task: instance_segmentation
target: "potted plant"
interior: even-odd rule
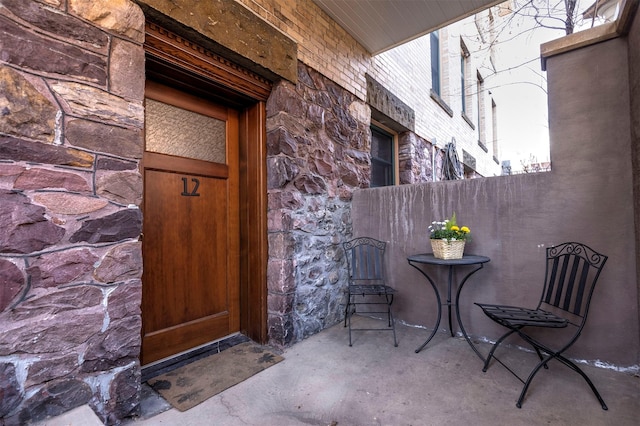
[[[446,259],[458,259],[462,258],[464,252],[465,242],[471,238],[470,229],[466,226],[458,226],[455,212],[450,218],[440,221],[433,221],[429,227],[430,240],[435,258]]]

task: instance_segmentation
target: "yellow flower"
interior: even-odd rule
[[[461,231],[465,233],[469,233],[470,231],[470,229],[468,227],[464,226],[461,229]]]
[[[454,225],[451,228],[452,231],[458,231],[461,229],[458,226]]]

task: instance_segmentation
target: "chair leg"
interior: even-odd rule
[[[391,306],[393,302],[394,298],[393,294],[391,295],[386,295],[387,307],[387,311],[388,317],[389,327],[392,327],[392,329],[394,340],[394,346],[396,347],[398,346],[395,327],[395,320],[391,311]]]
[[[542,366],[546,364],[553,356],[548,356],[540,361],[536,366],[531,372],[528,377],[524,385],[520,395],[516,404],[517,407],[520,408],[522,407],[522,402],[530,384],[532,380]]]
[[[587,383],[596,397],[600,403],[603,410],[609,410],[606,404],[593,383],[582,369],[581,369],[574,363],[568,359],[561,355],[558,354],[554,357],[579,374],[580,374]]]
[[[347,327],[347,318],[350,305],[350,296],[348,296],[348,299],[346,304],[345,311],[344,327]]]
[[[390,300],[389,295],[385,295],[385,297],[387,304],[388,324],[389,327],[391,327],[392,323],[391,305],[393,302],[393,297],[392,295]]]
[[[353,309],[351,309],[352,302],[351,299],[352,296],[351,293],[348,293],[348,298],[345,310],[345,322],[344,327],[348,326],[349,332],[349,345],[351,348],[352,344],[352,337],[351,332],[352,334],[351,325],[351,316],[352,316],[355,309],[355,304]]]
[[[553,358],[558,360],[568,367],[582,376],[589,386],[600,403],[603,410],[608,410],[608,407],[592,382],[584,372],[574,363],[561,355],[554,353],[552,353],[541,360],[532,371],[526,381],[516,404],[518,408],[522,408],[522,403],[529,386],[534,377],[542,367],[548,368],[547,363]]]
[[[352,297],[355,297],[349,291],[347,294],[347,301],[345,309],[345,318],[344,327],[347,327],[347,318],[355,312],[355,302],[352,302]]]
[[[392,329],[394,341],[394,346],[397,347],[398,345],[396,334],[395,325],[395,320],[390,310],[389,309],[389,313],[390,321]]]
[[[488,368],[489,364],[498,346],[508,337],[517,331],[518,330],[511,329],[511,330],[498,339],[494,344],[487,357],[484,364],[482,371],[485,372],[489,369]]]
[[[532,345],[536,352],[541,362],[543,360],[543,356],[538,347],[534,345]],[[542,366],[546,369],[548,369],[548,365],[546,363]]]
[[[352,335],[351,318],[356,312],[356,308],[357,304],[355,300],[352,301],[352,297],[354,298],[360,296],[359,294],[354,294],[348,293],[348,298],[345,309],[345,318],[344,327],[349,327],[349,346],[352,346]],[[393,333],[394,345],[396,348],[398,345],[395,325],[395,321],[391,308],[393,301],[393,295],[384,295],[387,307],[388,322],[388,326]],[[386,304],[381,301],[378,303],[373,303],[379,305]],[[384,311],[377,311],[374,313],[384,313]],[[384,294],[378,294],[381,298]],[[364,293],[361,297],[365,297]],[[376,330],[376,328],[370,330]]]

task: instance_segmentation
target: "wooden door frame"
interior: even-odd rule
[[[266,102],[271,92],[272,82],[208,50],[203,46],[190,41],[154,23],[147,21],[145,28],[146,77],[188,92],[227,104],[239,110],[240,210],[239,214],[240,244],[239,274],[240,296],[240,331],[258,343],[267,343],[267,273],[268,253],[267,230],[266,113]]]

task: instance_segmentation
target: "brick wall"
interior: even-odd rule
[[[370,54],[333,20],[310,0],[283,1],[273,0],[237,0],[262,18],[294,39],[298,44],[298,59],[321,73],[361,99],[366,99],[366,91],[365,72],[369,67],[371,60]]]
[[[499,175],[501,171],[499,165],[493,161],[493,150],[491,145],[488,154],[478,144],[478,131],[469,125],[461,116],[460,85],[460,36],[470,37],[468,32],[476,30],[472,17],[441,31],[443,79],[443,99],[455,113],[451,118],[429,95],[431,87],[430,54],[429,36],[423,37],[378,55],[372,56],[310,0],[287,1],[265,0],[238,0],[259,16],[291,37],[298,43],[298,59],[363,100],[366,99],[366,74],[370,75],[416,112],[415,134],[429,141],[437,140],[437,146],[442,147],[455,136],[460,159],[463,149],[476,158],[477,170],[483,176]],[[472,111],[476,109],[475,70],[484,58],[473,57],[472,62],[472,101],[469,106]],[[485,139],[493,140],[489,107],[485,112]],[[476,114],[466,114],[475,121]]]

